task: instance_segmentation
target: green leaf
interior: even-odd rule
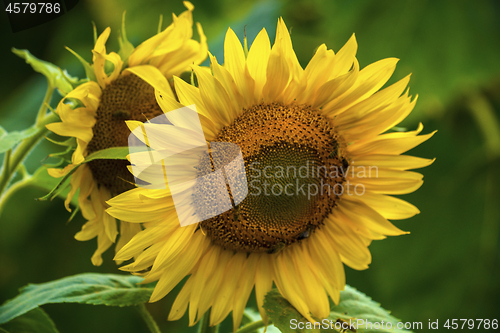
[[[0,328],[3,332],[14,333],[59,333],[54,323],[48,315],[40,308],[36,308],[14,319],[3,325]]]
[[[376,332],[393,332],[398,333],[411,332],[403,329],[398,329],[396,325],[401,322],[396,318],[391,316],[389,312],[380,307],[380,305],[364,294],[351,287],[346,285],[345,290],[341,292],[339,304],[336,305],[331,302],[331,311],[329,317],[318,321],[315,326],[306,319],[281,295],[277,289],[272,290],[265,296],[264,308],[269,317],[280,331],[285,333],[298,332],[331,332],[335,330],[340,331],[342,323],[346,327],[352,327],[345,332],[375,333]],[[381,327],[382,320],[384,324]]]
[[[85,163],[89,162],[93,160],[102,159],[127,159],[127,155],[129,154],[129,148],[127,147],[111,147],[113,148],[109,148],[97,151],[89,155],[82,164]]]
[[[50,176],[47,171],[47,167],[45,166],[41,166],[43,167],[38,168],[32,176],[30,180],[30,182],[34,185],[43,189],[51,190],[57,185],[59,181],[55,178]]]
[[[60,68],[48,62],[40,60],[34,56],[27,50],[20,50],[12,47],[12,52],[22,58],[26,60],[27,63],[31,65],[34,70],[42,74],[46,77],[49,82],[49,85],[56,88],[60,91],[63,96],[73,90],[72,84],[68,81],[67,76]]]
[[[363,293],[358,291],[354,288],[346,285],[345,290],[340,292],[340,300],[338,305],[336,305],[331,302],[331,311],[328,319],[334,322],[339,318],[349,321],[350,318],[354,323],[356,319],[364,320],[364,324],[357,327],[357,331],[362,333],[391,332],[411,332],[404,329],[397,329],[396,325],[402,321],[390,315],[390,312],[382,308],[379,303],[375,302],[369,297]],[[391,322],[393,329],[371,328],[369,324],[367,329],[366,322],[374,323],[380,323],[383,321],[385,324]]]
[[[130,153],[128,147],[113,147],[94,152],[87,157],[83,163],[77,165],[60,180],[54,188],[46,195],[42,197],[37,199],[43,201],[47,200],[51,200],[58,195],[58,191],[61,187],[71,176],[77,169],[81,165],[88,162],[99,159],[127,159],[127,155]]]
[[[68,145],[66,149],[66,150],[49,154],[49,157],[63,158],[66,156],[70,161],[70,157],[72,153],[74,150],[74,146],[70,145]],[[58,143],[62,145],[64,143]]]
[[[29,181],[29,185],[34,186],[40,188],[44,190],[50,191],[59,184],[60,180],[56,178],[50,176],[47,171],[48,166],[42,166],[36,170],[34,174],[30,177]],[[61,190],[54,195],[63,199],[64,200],[66,198],[69,191],[69,187],[65,188],[61,186],[60,188]],[[74,196],[71,201],[71,204],[76,207],[78,207],[78,196]],[[72,216],[73,218],[74,213],[79,209],[74,209]]]
[[[36,127],[31,127],[22,131],[15,131],[8,133],[2,128],[0,131],[0,153],[3,153],[15,147],[19,142],[36,134],[40,129]]]
[[[68,47],[65,48],[72,53],[80,62],[84,68],[86,75],[89,80],[97,82],[97,81],[93,67],[93,65],[91,65],[77,53]]]
[[[8,132],[1,126],[0,127],[0,139],[1,139],[6,135],[7,135]]]
[[[63,146],[67,146],[76,147],[77,145],[76,139],[75,137],[71,137],[66,140],[62,141],[57,141],[48,137],[44,137],[49,141],[57,145]]]
[[[74,303],[113,306],[131,306],[141,304],[147,302],[151,295],[153,288],[142,286],[137,286],[143,279],[137,276],[108,274],[85,273],[41,284],[30,284],[20,289],[21,294],[0,306],[0,324],[5,323],[25,313],[42,305],[52,303]]]
[[[301,322],[306,322],[307,320],[284,298],[277,289],[273,289],[268,293],[266,294],[263,307],[266,311],[266,313],[272,321],[275,326],[282,332],[286,333],[299,332],[313,332],[308,330],[296,330],[291,328],[291,320],[297,320]]]
[[[72,76],[66,71],[68,70],[63,70],[62,73],[68,82],[70,82],[73,87],[74,87],[78,86],[88,81],[88,79],[81,79],[77,77]]]

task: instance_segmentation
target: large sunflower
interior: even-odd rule
[[[194,325],[211,307],[210,324],[217,325],[232,311],[234,330],[238,328],[249,296],[254,286],[260,313],[267,320],[263,307],[264,297],[274,284],[285,298],[309,321],[329,316],[329,297],[335,302],[339,302],[339,293],[345,286],[343,263],[355,269],[366,269],[371,261],[368,245],[373,241],[405,233],[390,223],[387,219],[406,219],[420,212],[415,206],[389,195],[411,193],[422,185],[422,175],[406,170],[428,166],[433,160],[400,155],[430,138],[434,133],[418,136],[423,126],[412,132],[386,132],[404,119],[416,105],[407,91],[409,76],[380,91],[394,71],[398,59],[383,59],[360,70],[355,56],[357,47],[354,35],[337,54],[321,45],[304,70],[298,62],[285,23],[279,19],[275,42],[272,48],[265,29],[259,33],[247,54],[233,31],[229,29],[225,37],[223,67],[211,56],[211,72],[193,65],[199,86],[192,86],[174,76],[178,103],[156,86],[157,100],[172,125],[189,129],[189,125],[174,117],[169,118],[169,111],[194,104],[200,116],[206,140],[210,142],[230,142],[240,146],[250,193],[237,207],[203,222],[180,227],[170,189],[137,188],[110,199],[107,212],[116,218],[134,223],[144,223],[145,229],[139,233],[117,253],[114,260],[136,259],[121,269],[145,276],[144,283],[158,281],[150,301],[158,301],[172,290],[184,277],[189,276],[171,309],[169,320],[180,319],[189,307],[190,325]],[[158,124],[127,122],[131,130],[140,127],[158,131]],[[194,216],[198,214],[196,206],[189,213]],[[185,202],[196,200],[186,195]],[[300,174],[293,172],[308,169]]]
[[[109,26],[97,39],[93,51],[93,66],[86,64],[89,81],[77,87],[62,99],[56,110],[62,122],[49,124],[47,128],[58,135],[76,138],[77,146],[72,156],[72,163],[63,169],[48,169],[49,174],[54,177],[62,177],[83,161],[88,154],[105,148],[127,146],[129,132],[124,120],[139,120],[144,121],[163,113],[156,102],[153,87],[137,76],[147,77],[149,82],[164,82],[162,88],[172,99],[174,95],[167,80],[189,69],[192,64],[199,64],[206,58],[208,50],[205,36],[200,24],[197,24],[200,43],[192,39],[193,31],[192,4],[186,1],[187,10],[178,16],[174,14],[172,24],[134,49],[126,40],[121,39],[122,49],[120,55],[114,52],[107,53],[105,45],[110,33]],[[128,162],[120,160],[96,160],[79,167],[70,178],[71,189],[65,202],[66,209],[70,210],[69,204],[79,189],[78,200],[82,214],[88,221],[74,237],[79,241],[89,240],[97,237],[98,246],[92,257],[92,263],[99,266],[102,262],[102,255],[116,240],[118,233],[116,220],[105,212],[107,199],[133,188],[133,178],[127,169]],[[125,222],[120,222],[120,237],[116,245],[116,252],[142,228],[138,225]]]

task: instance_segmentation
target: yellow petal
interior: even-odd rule
[[[85,169],[84,171],[85,166],[80,166],[73,174],[71,177],[70,182],[70,187],[71,185],[70,191],[69,191],[65,201],[65,206],[67,210],[71,212],[71,210],[69,206],[74,195],[81,185],[85,175]],[[72,164],[69,164],[63,171],[63,172],[68,168],[74,169],[72,168],[76,166]],[[87,193],[81,193],[80,195],[79,193],[79,198],[83,196],[88,195]],[[85,181],[88,183],[92,183],[92,180],[88,181],[88,180]]]
[[[236,116],[238,116],[240,112],[246,104],[243,100],[242,92],[246,96],[250,96],[251,92],[247,87],[246,82],[238,82],[236,78],[224,67],[218,64],[216,58],[211,55],[210,54],[212,72],[214,77],[221,83],[225,90],[228,94],[232,103],[232,109],[236,111]],[[241,80],[245,80],[245,68],[243,65],[241,76]],[[237,89],[237,84],[242,87],[238,88]],[[226,63],[228,66],[229,64],[227,61]],[[249,99],[248,97],[245,99]]]
[[[202,98],[200,92],[199,88],[193,86],[187,83],[178,77],[174,77],[176,92],[180,102],[184,105],[190,105],[195,104],[197,111],[211,122],[215,128],[217,132],[223,127],[222,123],[222,119],[221,115],[213,110],[206,107]]]
[[[173,75],[178,75],[189,68],[188,66],[193,63],[199,64],[206,58],[208,49],[205,36],[200,24],[197,24],[198,33],[200,37],[200,43],[191,39],[193,34],[192,27],[193,24],[192,13],[194,6],[185,0],[184,4],[188,10],[181,13],[178,17],[173,13],[173,22],[166,29],[142,43],[136,48],[129,58],[129,67],[139,66],[148,63],[158,68],[165,76],[170,78]]]
[[[143,66],[138,66],[126,69],[126,72],[132,73],[136,75],[153,87],[153,88],[170,97],[174,99],[174,96],[169,83],[159,70],[156,67],[148,65],[141,65]]]
[[[181,290],[177,296],[173,304],[167,319],[170,321],[178,320],[182,318],[186,311],[189,303],[189,299],[193,285],[194,278],[189,278],[186,282]]]
[[[335,279],[331,276],[328,275],[326,268],[321,261],[318,260],[318,258],[314,252],[311,252],[309,260],[305,261],[311,273],[315,275],[315,276],[318,281],[318,285],[317,287],[326,289],[325,290],[333,301],[338,304],[340,296],[340,290],[345,287],[337,288],[334,283]],[[339,257],[338,261],[342,265]],[[314,257],[314,260],[310,259]]]
[[[255,274],[258,260],[258,256],[254,255],[250,255],[246,259],[239,275],[238,281],[233,297],[232,303],[233,331],[235,331],[239,328],[245,308],[255,282]]]
[[[258,258],[258,261],[256,269],[255,282],[255,292],[258,309],[262,319],[267,326],[269,318],[268,317],[263,307],[265,295],[272,289],[273,283],[273,279],[269,273],[272,272],[272,268],[269,256],[253,253],[251,253],[250,256],[254,256]]]
[[[118,252],[113,259],[122,261],[127,260],[137,255],[142,251],[152,245],[158,242],[162,239],[169,236],[177,227],[175,225],[161,224],[157,226],[144,229],[133,237],[130,242],[126,243]],[[125,223],[131,226],[131,223]]]
[[[275,45],[272,49],[269,58],[266,75],[267,79],[262,92],[265,102],[272,102],[281,101],[282,99],[283,92],[288,84],[290,77],[290,70],[286,60],[283,55],[279,53],[279,49]]]
[[[179,255],[190,246],[190,242],[194,235],[194,232],[197,226],[195,225],[191,225],[184,227],[179,227],[169,236],[169,241],[163,248],[160,252],[150,272],[153,273],[157,270],[163,270],[163,269],[171,266],[171,264],[177,260]]]
[[[357,196],[357,200],[351,199],[351,196],[345,195],[339,202],[337,209],[341,210],[345,215],[357,224],[359,224],[380,234],[394,236],[401,235],[406,233],[396,227],[381,215],[365,204],[362,200],[362,196]]]
[[[327,219],[328,220],[325,224],[325,236],[328,236],[329,240],[339,254],[343,262],[352,268],[358,270],[362,270],[368,268],[368,264],[371,263],[371,255],[360,235],[353,232],[346,226],[336,220],[334,215],[330,215]]]
[[[105,45],[109,37],[111,29],[109,27],[105,29],[98,38],[95,45],[93,50],[99,53],[106,54],[106,49]],[[95,63],[95,54],[93,60]]]
[[[142,227],[138,224],[121,221],[120,223],[120,227],[119,238],[116,244],[115,249],[115,253],[118,253],[123,247],[126,244],[137,234],[142,231]],[[118,266],[119,265],[123,262],[119,260],[117,262]]]
[[[357,159],[353,159],[350,163],[354,168],[363,167],[375,166],[379,168],[387,168],[399,170],[404,170],[422,168],[428,166],[433,163],[436,159],[428,159],[417,157],[405,155],[372,154],[358,157]]]
[[[109,84],[113,81],[117,79],[121,72],[123,62],[118,54],[114,52],[109,53],[111,54],[100,53],[94,50],[93,49],[94,59],[94,70],[97,80],[99,84],[103,89]],[[113,71],[108,75],[105,70],[105,65],[107,61],[113,64]]]
[[[96,110],[89,109],[85,108],[79,108],[73,109],[67,104],[60,103],[58,106],[57,111],[63,123],[74,124],[80,127],[87,127],[92,128],[96,122],[95,115]]]
[[[255,94],[254,96],[256,101],[260,101],[262,97],[262,90],[266,82],[267,78],[267,67],[271,50],[270,41],[267,33],[265,29],[262,29],[254,40],[251,46],[247,56],[247,60],[246,64],[249,72],[255,82]]]
[[[422,175],[414,172],[394,170],[392,174],[386,173],[377,177],[366,178],[362,177],[353,177],[348,175],[349,180],[348,189],[355,195],[360,195],[362,196],[365,191],[372,191],[377,193],[394,194],[394,195],[411,193],[418,189],[423,184]],[[379,175],[383,169],[379,169]],[[399,171],[401,173],[395,173]]]
[[[210,315],[211,325],[216,325],[222,322],[233,308],[233,297],[235,293],[238,282],[240,278],[239,273],[242,272],[244,264],[246,260],[246,253],[239,252],[232,255],[225,270],[223,280],[219,282],[220,286],[217,292],[217,295],[214,300]],[[240,302],[245,303],[248,299],[241,299]],[[249,279],[246,275],[244,278]]]
[[[203,103],[210,114],[214,114],[218,113],[223,125],[226,126],[230,125],[233,121],[236,115],[236,110],[233,109],[231,101],[227,92],[219,81],[198,66],[192,66],[198,78],[200,94],[204,103]]]
[[[238,38],[234,32],[230,27],[226,34],[224,44],[224,66],[230,74],[234,80],[239,92],[244,98],[250,95],[251,93],[247,84],[247,79],[245,75],[245,55],[241,44]]]
[[[310,236],[311,238],[310,246],[311,255],[317,258],[317,264],[323,269],[330,282],[338,291],[334,292],[335,296],[340,294],[337,292],[343,289],[345,284],[345,275],[343,265],[337,252],[332,249],[329,241],[325,237],[324,232],[317,231]],[[335,300],[332,294],[330,295],[335,302]],[[338,304],[338,297],[336,302]]]
[[[102,234],[101,234],[97,237],[98,242],[98,246],[96,250],[91,258],[91,260],[94,266],[99,266],[103,263],[102,257],[101,255],[113,244],[106,235]]]
[[[353,121],[342,129],[345,132],[344,137],[347,142],[362,140],[368,140],[393,127],[406,118],[413,109],[416,103],[417,97],[412,101],[407,92],[393,103],[366,115],[357,121]]]
[[[308,305],[305,301],[303,293],[301,289],[301,281],[298,281],[296,269],[294,266],[293,258],[290,250],[285,249],[277,256],[275,261],[274,278],[277,287],[281,294],[307,319],[312,322],[316,322],[311,316]]]
[[[223,249],[217,246],[215,247],[209,247],[207,252],[203,254],[199,266],[192,276],[196,280],[193,282],[194,286],[190,296],[189,319],[190,327],[197,322],[197,320],[203,316],[203,312],[199,311],[200,303],[201,301],[207,302],[216,290],[210,290],[206,287],[209,279],[206,277],[212,277],[222,270],[218,268],[224,264],[220,260],[222,250]]]
[[[353,195],[352,199],[360,200],[370,207],[376,211],[386,219],[393,219],[397,220],[402,219],[406,219],[420,213],[417,207],[401,199],[386,195],[372,192],[367,190],[362,196],[357,197]]]
[[[214,139],[217,133],[217,129],[214,123],[208,118],[196,107],[196,111],[198,112],[198,117],[200,122],[207,141],[210,141]],[[167,96],[162,96],[156,89],[155,93],[157,102],[162,109],[166,113],[173,110],[175,110],[185,106],[182,104]],[[188,128],[195,131],[194,122],[187,124],[187,120],[185,116],[179,116],[178,117],[180,122],[182,119],[183,127]],[[171,118],[174,117],[170,114],[167,114],[167,118],[172,121]],[[178,96],[180,91],[177,91]],[[204,106],[201,106],[202,111]],[[190,106],[188,103],[188,107]]]
[[[378,90],[388,81],[395,69],[398,59],[392,58],[387,58],[369,65],[359,72],[358,81],[348,92],[345,98],[331,101],[325,106],[329,109],[334,109],[336,110],[330,114],[340,114],[353,105],[362,101],[370,96]]]
[[[336,100],[340,100],[355,84],[358,78],[359,74],[359,63],[355,59],[353,69],[349,72],[330,80],[318,89],[316,96],[312,104],[316,108],[322,108],[322,112],[328,116],[333,117],[336,113],[337,110],[334,108],[324,107],[324,105]]]
[[[437,132],[435,131],[426,135],[416,136],[417,131],[419,130],[411,132],[399,133],[392,133],[380,135],[374,139],[361,141],[352,144],[347,147],[347,150],[354,160],[359,156],[373,154],[401,154],[421,144],[433,136]]]
[[[142,272],[145,270],[150,270],[156,258],[166,242],[165,240],[160,240],[147,248],[138,254],[134,255],[134,261],[129,268],[127,266],[127,270],[131,272],[138,273]],[[150,279],[153,277],[149,274],[148,277]]]
[[[76,234],[75,235],[75,239],[79,240],[80,241],[86,241],[91,239],[97,236],[99,232],[100,228],[97,222],[95,221],[91,221],[87,222],[83,225],[81,230]]]
[[[150,302],[158,301],[171,291],[192,269],[197,263],[205,247],[204,242],[196,242],[199,236],[184,250],[182,256],[178,257],[175,263],[175,269],[171,270],[167,269],[163,270],[161,275],[150,299]]]
[[[318,280],[313,272],[303,267],[304,263],[314,260],[307,252],[307,250],[301,244],[291,245],[290,249],[294,253],[290,256],[293,258],[295,269],[297,273],[296,275],[308,306],[311,312],[312,316],[322,319],[328,317],[330,310],[328,298],[324,288]]]
[[[353,34],[346,44],[343,46],[335,56],[332,71],[330,74],[330,80],[342,75],[343,75],[349,71],[353,65],[355,61],[355,57],[357,50],[357,44],[355,34]]]
[[[59,122],[60,123],[56,123],[46,124],[46,128],[55,133],[59,135],[64,136],[75,137],[89,143],[93,136],[92,128],[85,127],[81,127],[76,125]]]
[[[68,164],[64,169],[50,168],[48,168],[47,171],[50,176],[55,178],[59,178],[64,176],[70,172],[76,165],[72,164]]]
[[[380,91],[342,113],[335,119],[334,124],[339,127],[339,131],[344,131],[352,125],[357,125],[361,118],[365,116],[369,113],[374,113],[397,100],[406,88],[410,79],[409,74],[408,76],[387,88]]]
[[[328,81],[333,67],[334,53],[332,50],[327,50],[326,45],[322,44],[316,51],[313,57],[308,64],[304,71],[304,79],[299,82],[302,91],[297,98],[297,103],[307,103],[313,96],[320,87]]]
[[[223,250],[220,255],[218,262],[218,267],[210,278],[208,282],[205,289],[202,294],[200,299],[200,303],[198,311],[198,316],[200,317],[208,311],[210,307],[213,307],[216,301],[218,293],[223,284],[222,282],[224,278],[227,273],[227,269],[230,262],[233,256],[231,252]],[[211,314],[210,317],[210,322],[212,326],[216,318]]]
[[[280,53],[284,58],[290,68],[291,76],[298,79],[302,79],[303,71],[301,66],[293,49],[292,43],[288,29],[285,24],[283,19],[279,17],[277,26],[275,42],[275,46],[278,48]]]

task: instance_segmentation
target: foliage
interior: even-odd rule
[[[346,329],[345,332],[356,331],[362,333],[389,332],[403,333],[411,331],[396,328],[400,321],[392,316],[377,303],[373,301],[366,295],[347,285],[341,293],[338,306],[331,302],[331,311],[329,317],[323,320],[319,320],[315,323],[310,323],[281,295],[277,289],[274,289],[266,295],[264,306],[266,312],[276,327],[284,333],[300,332],[305,333],[319,332]],[[378,329],[373,328],[374,324],[379,324]],[[388,327],[389,322],[391,329],[384,329]],[[379,327],[383,323],[382,328]]]

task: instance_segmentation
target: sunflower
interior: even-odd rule
[[[211,55],[211,72],[198,66],[192,66],[199,85],[193,86],[174,76],[178,102],[162,91],[161,85],[155,86],[157,100],[171,124],[163,127],[177,126],[187,133],[192,125],[170,116],[170,111],[195,104],[206,139],[210,145],[221,141],[237,144],[241,150],[248,187],[248,195],[236,206],[221,214],[181,228],[171,189],[136,188],[110,199],[107,212],[116,218],[133,223],[144,223],[145,228],[131,239],[115,256],[115,260],[135,260],[121,269],[145,276],[144,283],[158,281],[150,300],[154,302],[162,298],[188,276],[171,309],[168,320],[178,320],[188,311],[190,325],[194,325],[210,308],[210,325],[218,325],[232,312],[234,331],[239,327],[248,298],[254,287],[261,317],[268,322],[263,307],[264,297],[275,284],[281,294],[310,322],[329,316],[329,296],[336,304],[345,285],[344,264],[358,270],[366,269],[372,260],[368,247],[372,240],[406,234],[387,220],[407,219],[420,212],[415,206],[392,196],[413,192],[423,184],[422,175],[408,170],[428,166],[433,160],[400,155],[432,137],[433,133],[418,136],[422,128],[409,132],[389,131],[410,113],[415,104],[407,89],[409,76],[381,90],[394,71],[398,59],[391,58],[378,61],[360,70],[356,57],[357,45],[354,35],[336,54],[324,45],[319,47],[305,69],[301,67],[293,50],[290,36],[284,22],[279,19],[275,42],[272,48],[265,28],[258,34],[249,50],[245,50],[231,28],[225,37],[223,66]],[[159,124],[128,122],[131,131],[142,125],[146,130],[159,130]],[[186,190],[185,200],[188,204],[197,200]],[[194,205],[189,214],[196,217],[198,208]],[[197,180],[195,187],[207,185]],[[215,167],[215,154],[211,162]]]
[[[61,100],[56,110],[62,122],[49,124],[47,128],[58,135],[76,138],[77,145],[70,164],[63,169],[48,169],[49,174],[54,177],[62,177],[82,162],[88,154],[105,148],[127,146],[129,131],[124,120],[131,119],[144,121],[163,113],[156,102],[153,87],[139,77],[147,77],[149,82],[162,81],[166,84],[161,88],[173,98],[174,94],[165,78],[169,79],[189,69],[193,63],[199,64],[206,58],[208,50],[206,39],[200,24],[197,24],[200,43],[192,39],[193,31],[192,4],[185,0],[186,11],[178,16],[174,14],[172,24],[134,49],[126,39],[123,26],[120,55],[114,52],[107,53],[105,45],[110,33],[109,27],[98,37],[93,50],[93,65],[91,66],[77,55],[86,67],[89,81],[78,86]],[[71,211],[69,204],[79,189],[78,201],[83,217],[88,220],[75,236],[76,240],[85,241],[97,237],[98,246],[91,259],[94,265],[102,265],[102,255],[116,240],[118,233],[117,220],[106,213],[106,201],[116,195],[133,188],[133,178],[127,169],[128,162],[121,160],[95,160],[89,163],[81,165],[73,174],[70,181],[71,188],[65,202],[66,209]],[[138,225],[121,221],[120,226],[120,237],[116,245],[116,252],[142,228]]]

